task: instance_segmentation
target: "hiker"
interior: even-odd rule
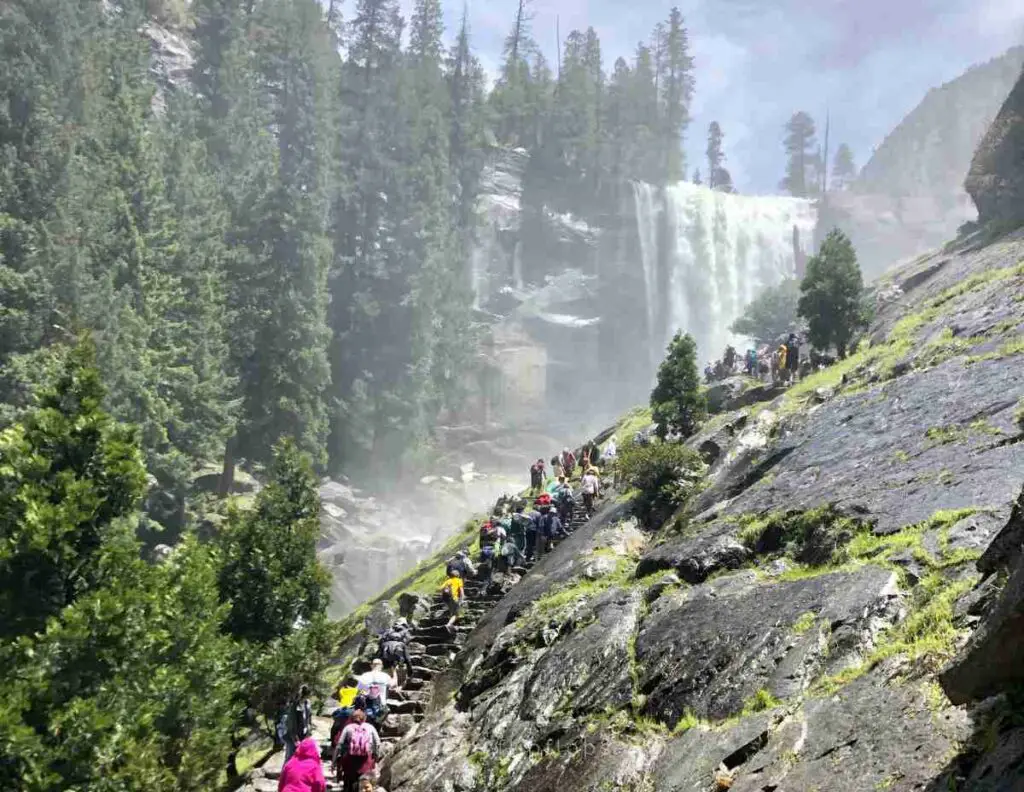
[[[524,514],[525,504],[520,502],[516,504],[511,520],[509,534],[510,544],[515,545],[525,561],[528,556],[528,546],[527,537],[531,525],[531,521],[528,515]]]
[[[617,445],[614,436],[608,440],[602,453],[602,458],[605,464],[609,464],[614,463],[617,458]]]
[[[789,372],[790,379],[795,382],[798,378],[800,365],[800,347],[798,337],[794,334],[790,334],[786,346],[787,350],[786,365]]]
[[[454,557],[447,562],[446,567],[446,576],[451,577],[454,572],[458,572],[460,576],[464,580],[477,575],[477,570],[470,560],[466,550],[460,550]]]
[[[506,574],[510,572],[515,568],[523,566],[526,562],[526,557],[522,549],[518,543],[514,540],[503,543],[501,550],[502,569]]]
[[[405,618],[400,618],[392,627],[381,636],[378,647],[378,657],[382,660],[384,669],[395,670],[399,664],[404,665],[409,679],[412,675],[412,665],[408,655],[407,643],[412,639],[408,623]]]
[[[756,377],[758,369],[757,355],[756,350],[752,348],[748,348],[746,355],[746,374],[751,377]]]
[[[711,363],[707,363],[704,369],[704,375],[706,383],[709,384],[713,382],[714,376],[714,370]]]
[[[560,457],[560,462],[563,474],[568,478],[571,478],[576,465],[576,458],[569,448],[564,447]]]
[[[545,493],[536,498],[534,510],[530,513],[526,536],[526,557],[528,562],[534,561],[537,556],[542,534],[540,530],[541,512],[550,509],[552,501],[551,496]]]
[[[356,677],[359,693],[356,702],[357,708],[363,711],[372,724],[382,723],[389,712],[387,695],[389,689],[399,689],[399,683],[397,678],[386,673],[383,669],[383,662],[379,657],[371,661],[371,670]]]
[[[728,345],[724,353],[722,362],[724,367],[723,372],[727,375],[734,374],[737,357],[737,351],[730,345]]]
[[[314,739],[307,737],[299,743],[294,754],[286,760],[281,770],[278,782],[278,792],[326,792],[326,783],[323,772],[319,746]]]
[[[309,695],[309,686],[302,684],[297,699],[287,704],[278,722],[277,729],[278,739],[285,745],[285,762],[295,753],[297,745],[311,733],[312,711]]]
[[[776,371],[779,378],[784,384],[787,379],[787,354],[788,350],[784,341],[778,348],[775,359],[776,361]]]
[[[361,777],[375,772],[376,762],[380,755],[380,737],[375,727],[367,721],[366,713],[357,709],[352,716],[352,723],[346,726],[340,738],[338,752],[339,781],[343,784],[343,792],[356,792]]]
[[[440,591],[450,618],[445,626],[450,632],[455,632],[455,626],[464,597],[464,585],[462,577],[458,570],[453,570],[448,578],[442,585]]]
[[[557,510],[558,515],[563,524],[567,526],[571,520],[574,507],[573,491],[563,475],[559,480],[559,485],[553,496],[553,501]]]
[[[552,478],[557,478],[565,474],[561,466],[559,454],[551,458],[550,462],[552,470]]]
[[[543,459],[539,458],[530,468],[531,486],[532,490],[542,489],[545,475],[545,464]]]
[[[552,549],[555,540],[566,538],[567,536],[550,499],[542,502],[538,498],[538,511],[536,515],[536,540],[540,541],[541,552],[548,552]]]
[[[506,536],[504,530],[493,519],[482,524],[479,535],[480,559],[479,576],[487,587],[493,582],[493,573],[495,564],[499,557],[502,542]]]
[[[597,469],[591,466],[586,472],[582,480],[582,491],[584,508],[588,518],[592,517],[594,510],[594,503],[600,492],[600,482]]]

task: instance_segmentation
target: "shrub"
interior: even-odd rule
[[[619,474],[628,486],[640,492],[634,501],[637,516],[646,524],[653,527],[682,505],[699,490],[706,467],[697,453],[681,444],[661,441],[640,445],[630,442],[621,450],[617,462]]]
[[[650,402],[659,437],[664,438],[672,431],[687,437],[694,432],[707,411],[705,398],[700,389],[700,380],[696,360],[696,344],[691,335],[681,333],[676,334],[669,346],[666,358],[659,367],[656,386],[652,392]]]

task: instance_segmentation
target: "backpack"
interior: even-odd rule
[[[369,757],[372,753],[372,738],[369,729],[365,723],[360,724],[354,724],[350,733],[348,743],[348,754],[354,756]]]
[[[388,636],[381,646],[380,655],[385,667],[390,667],[396,665],[404,660],[403,653],[405,646],[404,641],[397,640],[393,640]]]
[[[540,527],[543,535],[548,538],[552,538],[554,534],[554,522],[557,518],[557,515],[553,512],[550,511],[545,513],[541,516]]]
[[[524,537],[527,531],[530,521],[529,517],[521,512],[518,512],[512,516],[510,531],[510,533],[514,536]]]

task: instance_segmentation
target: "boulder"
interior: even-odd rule
[[[403,592],[398,598],[399,615],[414,623],[430,616],[432,608],[432,601],[429,597],[409,592]]]
[[[1024,664],[1020,661],[1024,654],[1024,557],[1017,561],[1016,566],[986,619],[981,623],[957,658],[940,676],[940,682],[950,700],[958,704],[986,698],[1024,681]]]
[[[364,625],[367,631],[371,636],[375,636],[383,632],[393,625],[397,618],[395,612],[388,602],[379,602],[371,608],[364,618]]]
[[[978,208],[979,221],[1017,224],[1024,223],[1024,76],[1022,74],[977,149],[964,186]]]

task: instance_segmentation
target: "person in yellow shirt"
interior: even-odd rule
[[[464,593],[464,585],[460,573],[456,570],[452,570],[450,575],[441,588],[442,597],[446,605],[450,617],[446,626],[449,631],[454,631],[456,623],[463,599]]]
[[[787,361],[788,353],[788,349],[785,343],[782,343],[777,350],[777,369],[779,377],[784,384],[788,380]]]

